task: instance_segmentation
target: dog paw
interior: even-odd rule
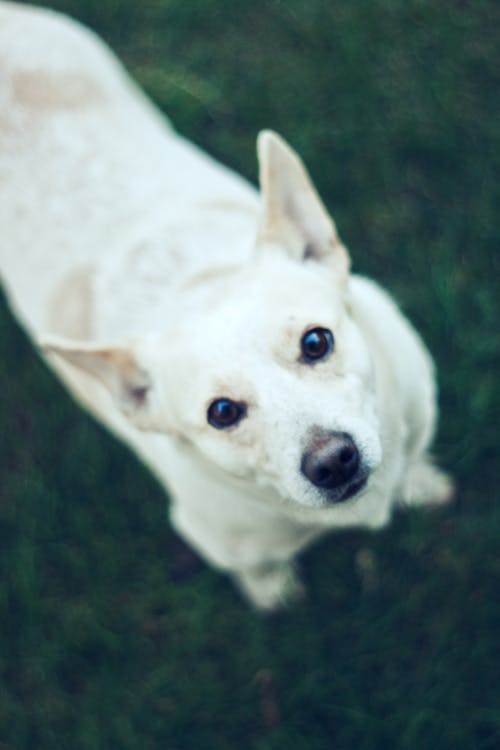
[[[306,594],[305,588],[297,574],[294,566],[290,563],[275,564],[244,571],[240,571],[233,576],[237,585],[252,606],[263,613],[270,613],[283,609],[301,601],[305,598]]]
[[[402,504],[408,506],[435,506],[444,505],[452,501],[455,493],[455,486],[452,480],[447,474],[430,463],[426,462],[422,462],[414,465],[409,469],[402,486],[401,497]]]

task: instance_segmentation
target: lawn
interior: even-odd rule
[[[52,6],[76,16],[101,34],[181,131],[225,163],[256,180],[255,137],[259,129],[272,126],[301,152],[352,254],[355,269],[386,283],[422,332],[439,366],[441,420],[435,451],[440,463],[454,474],[459,488],[455,505],[437,512],[401,512],[383,533],[348,532],[329,536],[301,559],[310,594],[306,604],[271,618],[262,618],[246,608],[228,581],[201,564],[186,572],[185,554],[166,521],[165,496],[138,461],[73,404],[59,383],[48,372],[2,302],[0,309],[0,750],[420,750],[424,749],[489,750],[500,747],[500,506],[498,502],[499,346],[498,324],[500,219],[500,5],[493,0],[466,2],[435,0],[259,0],[224,3],[219,0],[57,0]]]

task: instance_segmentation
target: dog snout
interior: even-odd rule
[[[333,490],[342,487],[356,476],[360,465],[360,458],[358,450],[351,436],[346,433],[330,432],[324,439],[315,442],[311,450],[304,454],[301,467],[302,472],[311,483],[320,489]]]

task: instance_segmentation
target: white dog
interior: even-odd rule
[[[300,591],[291,563],[296,552],[328,529],[358,526],[374,528],[386,525],[395,502],[440,503],[450,498],[451,482],[430,463],[427,452],[436,420],[433,365],[419,338],[385,292],[372,282],[349,274],[349,257],[300,160],[278,135],[265,131],[258,136],[261,193],[182,139],[133,84],[113,56],[94,35],[57,13],[0,4],[0,192],[1,265],[7,293],[15,312],[76,398],[135,450],[168,488],[173,526],[214,565],[232,574],[250,601],[259,608],[271,609]]]

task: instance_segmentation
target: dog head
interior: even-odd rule
[[[47,341],[44,348],[99,379],[112,394],[118,407],[138,429],[170,433],[227,475],[255,486],[271,486],[284,500],[300,506],[321,507],[349,500],[359,493],[382,458],[376,411],[374,377],[369,351],[349,308],[349,258],[332,222],[298,157],[275,133],[261,132],[258,143],[262,205],[261,221],[252,262],[191,279],[184,289],[185,310],[168,330],[153,331],[132,344],[104,347]]]

